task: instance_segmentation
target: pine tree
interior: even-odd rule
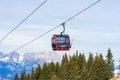
[[[25,70],[21,73],[20,80],[27,80],[26,74]]]
[[[51,80],[60,80],[57,76],[57,75],[53,73],[50,79]]]
[[[31,80],[30,75],[29,73],[27,76],[27,79],[25,80]]]
[[[80,78],[80,73],[79,75],[80,71],[78,70],[80,70],[79,66],[78,62],[79,64],[78,60],[78,56],[77,52],[75,56],[74,54],[70,59],[69,64],[69,74],[68,79],[73,80],[74,79],[75,80],[79,80]]]
[[[87,62],[87,67],[86,65],[87,69],[87,73],[86,76],[87,80],[93,80],[92,77],[93,76],[91,70],[92,64],[93,66],[94,58],[92,53],[89,53],[89,56]]]
[[[49,80],[48,74],[49,76],[48,67],[47,63],[44,63],[42,70],[41,79],[42,80]]]
[[[83,61],[83,57],[81,53],[79,55],[78,62],[80,70],[79,69],[80,74],[79,72],[80,75],[82,73]]]
[[[94,57],[93,59],[93,54],[91,53],[89,53],[89,56],[87,62],[87,68],[89,73],[91,67],[93,63]]]
[[[98,73],[99,75],[98,71],[99,73],[98,67],[99,69],[99,63],[98,62],[99,58],[98,55],[96,55],[93,63],[90,69],[90,74],[91,72],[90,77],[90,79],[88,80],[98,80],[98,75],[99,77]]]
[[[18,74],[15,74],[14,80],[19,80]]]
[[[35,71],[35,74],[36,80],[40,80],[39,79],[41,76],[41,71],[42,73],[41,68],[41,66],[39,64]]]
[[[81,57],[82,61],[82,71],[80,75],[80,79],[83,80],[87,80],[87,66],[86,59],[84,55],[84,53]]]
[[[60,66],[59,62],[56,62],[55,67],[55,72],[53,72],[57,75],[55,76],[60,76]]]
[[[52,63],[48,64],[48,70],[47,68],[48,72],[48,77],[49,79],[53,76],[52,75],[55,71],[55,65],[53,61],[50,62]]]
[[[109,69],[108,74],[109,72],[109,79],[113,77],[114,64],[114,60],[112,59],[113,57],[112,53],[110,48],[108,48],[107,57],[106,55],[107,61],[106,59]]]
[[[97,79],[102,80],[109,80],[108,73],[108,67],[106,62],[103,58],[102,54],[100,54],[99,57],[99,62],[98,60],[99,65],[98,69],[99,67],[99,78]]]
[[[32,66],[31,78],[31,80],[36,80],[35,72],[33,67]]]
[[[62,61],[60,69],[60,79],[63,80],[68,80],[69,72],[69,62],[67,54],[65,54],[62,59]]]

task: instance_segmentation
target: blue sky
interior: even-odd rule
[[[101,53],[105,56],[108,48],[111,48],[114,58],[116,61],[116,63],[118,63],[118,59],[120,59],[120,48],[119,50],[120,44],[120,16],[120,0],[102,0],[102,1],[88,10],[78,16],[72,20],[66,23],[66,34],[70,35],[71,39],[73,39],[73,45],[71,49],[68,53],[73,53],[77,50],[88,55],[89,51],[95,54],[97,53]],[[0,43],[0,51],[7,53],[8,53],[19,47],[25,43],[31,40],[45,32],[56,26],[60,24],[72,16],[80,11],[85,8],[92,3],[96,1],[97,0],[48,0],[46,4],[44,5],[37,11],[27,20],[18,28],[4,40]],[[4,36],[12,29],[22,20],[31,12],[41,3],[44,1],[42,0],[2,0],[0,3],[0,39]],[[52,51],[50,41],[51,43],[51,38],[53,34],[59,34],[62,30],[62,26],[37,40],[21,49],[16,52],[18,52],[23,54],[27,52],[48,52]]]

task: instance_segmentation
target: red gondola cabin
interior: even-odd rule
[[[70,37],[67,35],[53,35],[51,43],[52,43],[52,49],[55,51],[65,51],[70,49],[71,48],[70,41]]]

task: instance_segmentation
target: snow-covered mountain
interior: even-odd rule
[[[1,52],[0,55],[0,78],[4,79],[2,80],[8,79],[6,80],[10,80],[10,79],[12,75],[11,73],[15,73],[13,72],[16,70],[16,66],[19,64],[15,61],[18,61],[19,57],[18,53],[14,53],[16,52],[12,53],[8,54],[10,55],[6,54],[5,54]]]
[[[1,52],[0,53],[0,80],[13,80],[13,78],[16,73],[20,74],[23,70],[26,70],[26,73],[29,73],[31,71],[32,67],[36,68],[38,65],[39,63],[41,66],[46,62],[50,62],[51,60],[54,61],[60,61],[62,56],[62,55],[56,53],[56,54],[52,52],[48,53],[40,52],[42,53],[27,53],[22,56],[18,55],[20,54],[16,52],[13,52],[9,54],[5,54]]]

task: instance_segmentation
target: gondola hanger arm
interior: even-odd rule
[[[63,31],[59,34],[63,35],[61,34],[65,33],[65,23],[60,24],[63,26]]]

